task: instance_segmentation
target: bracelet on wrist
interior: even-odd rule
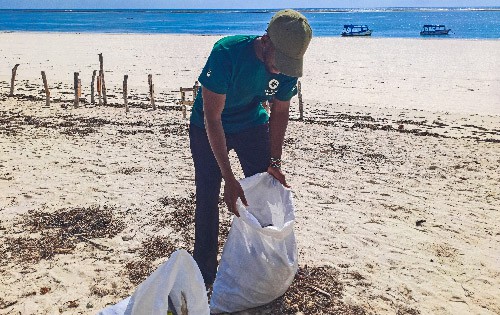
[[[281,168],[281,166],[282,160],[279,158],[275,158],[271,157],[270,160],[270,167],[275,168]]]

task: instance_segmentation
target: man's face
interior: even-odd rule
[[[263,54],[263,58],[266,69],[269,73],[275,74],[279,74],[280,72],[275,65],[275,48],[269,37],[266,34],[263,39],[264,39],[263,43],[264,45]]]

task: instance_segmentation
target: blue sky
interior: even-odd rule
[[[175,9],[182,8],[350,8],[391,7],[459,7],[500,6],[500,0],[293,0],[289,1],[279,0],[255,0],[251,1],[237,0],[128,0],[0,0],[0,9],[75,9],[79,8],[86,9],[138,8],[165,9],[171,8]]]

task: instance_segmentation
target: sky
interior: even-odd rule
[[[500,6],[500,0],[291,0],[289,1],[279,0],[185,0],[0,0],[0,9],[197,9],[235,9],[258,8],[266,9],[283,8],[360,8],[383,7],[470,7],[493,6]]]

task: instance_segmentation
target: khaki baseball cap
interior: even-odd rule
[[[312,37],[312,30],[305,16],[294,10],[290,9],[286,9],[278,12],[272,17],[268,25],[267,32],[276,50],[275,60],[276,66],[280,72],[286,75],[294,77],[301,77],[303,73],[303,57],[307,49]]]

